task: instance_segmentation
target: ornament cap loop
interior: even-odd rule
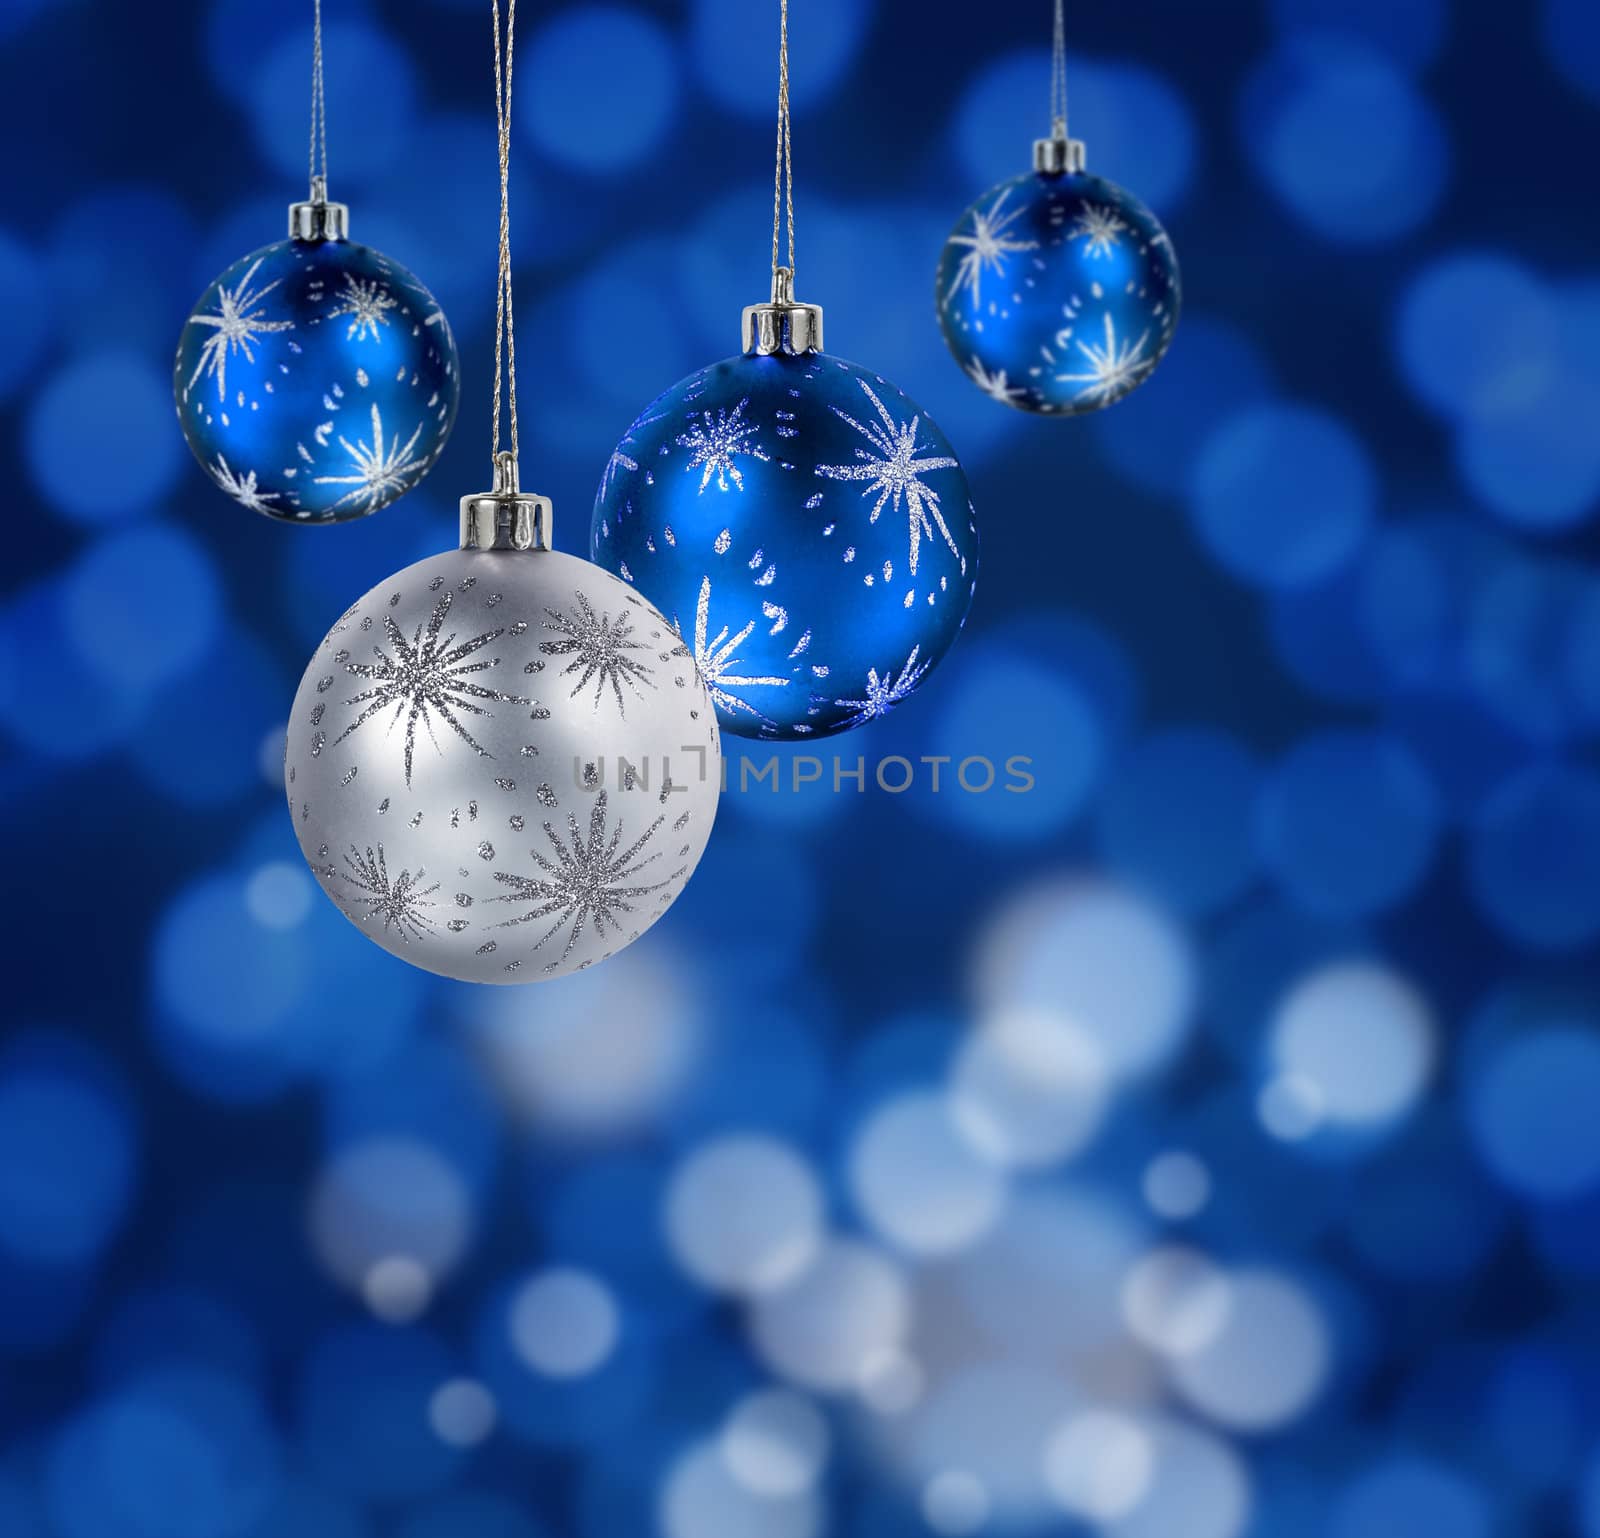
[[[549,551],[553,503],[547,497],[520,493],[518,464],[510,453],[502,450],[494,455],[494,490],[463,497],[460,502],[460,549],[486,552],[509,551]]]
[[[1049,138],[1037,139],[1034,144],[1034,167],[1037,172],[1047,175],[1077,174],[1084,172],[1086,165],[1086,149],[1084,141],[1067,137],[1063,132]]]
[[[311,181],[309,200],[291,204],[289,208],[289,239],[307,242],[342,241],[348,238],[348,205],[328,201],[326,194],[326,178],[315,175]]]
[[[821,307],[795,301],[793,294],[793,270],[781,265],[774,272],[771,301],[746,307],[742,314],[742,349],[745,354],[768,356],[779,353],[799,354],[823,348],[823,313]]]

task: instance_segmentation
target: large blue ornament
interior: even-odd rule
[[[666,614],[692,649],[724,730],[746,737],[797,740],[840,732],[878,718],[913,691],[948,650],[965,620],[976,582],[977,536],[967,484],[953,449],[926,413],[883,377],[817,350],[761,350],[751,349],[695,373],[652,401],[618,445],[602,478],[590,532],[594,559],[632,584]]]
[[[1079,141],[1043,140],[1038,158],[1042,165],[1061,164],[1061,170],[1039,170],[992,187],[965,212],[945,246],[938,269],[937,301],[941,325],[949,350],[975,383],[995,400],[1019,409],[1046,414],[1082,414],[1115,404],[1147,379],[1171,343],[1181,306],[1180,276],[1171,241],[1151,211],[1127,190],[1082,170]]]
[[[173,380],[179,418],[191,450],[219,487],[248,509],[288,522],[325,523],[359,518],[390,504],[421,481],[445,446],[459,403],[459,363],[452,333],[435,299],[409,271],[371,248],[340,238],[290,239],[257,250],[234,263],[207,289],[183,328]]]

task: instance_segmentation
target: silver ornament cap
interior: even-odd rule
[[[553,505],[547,497],[520,493],[518,463],[508,451],[497,451],[494,457],[495,482],[493,490],[461,498],[459,549],[473,551],[549,551]]]
[[[796,301],[793,296],[793,270],[779,266],[774,273],[770,302],[745,307],[742,313],[742,351],[748,355],[768,356],[780,353],[797,354],[823,350],[823,312],[821,307]]]
[[[325,178],[319,175],[312,178],[308,200],[290,204],[288,222],[290,239],[311,243],[346,240],[348,236],[348,205],[327,200]]]
[[[1084,141],[1068,137],[1063,131],[1048,138],[1037,139],[1034,143],[1034,170],[1040,174],[1057,175],[1082,173],[1086,167],[1086,147]]]

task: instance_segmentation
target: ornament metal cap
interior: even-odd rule
[[[460,500],[460,549],[486,552],[549,550],[553,503],[546,497],[520,493],[518,465],[510,453],[502,450],[494,455],[495,479],[494,490],[465,497]]]
[[[289,208],[289,239],[306,242],[343,241],[348,237],[348,205],[327,201],[325,177],[315,175],[311,180],[309,200],[291,204]]]
[[[767,356],[779,353],[799,354],[823,348],[823,313],[821,307],[795,301],[793,297],[793,270],[787,267],[778,267],[774,272],[771,301],[746,307],[742,313],[742,344],[744,353]]]
[[[1050,137],[1034,141],[1034,167],[1037,173],[1048,175],[1077,174],[1084,171],[1086,164],[1086,149],[1084,141],[1069,138],[1063,129]]]

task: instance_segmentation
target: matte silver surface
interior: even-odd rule
[[[285,754],[286,793],[300,847],[328,896],[375,943],[427,971],[487,984],[533,981],[582,969],[624,947],[655,922],[679,895],[703,853],[716,815],[722,764],[716,713],[686,647],[663,616],[623,582],[593,564],[548,549],[507,554],[464,549],[422,560],[375,587],[342,617],[313,656],[293,703]]]

